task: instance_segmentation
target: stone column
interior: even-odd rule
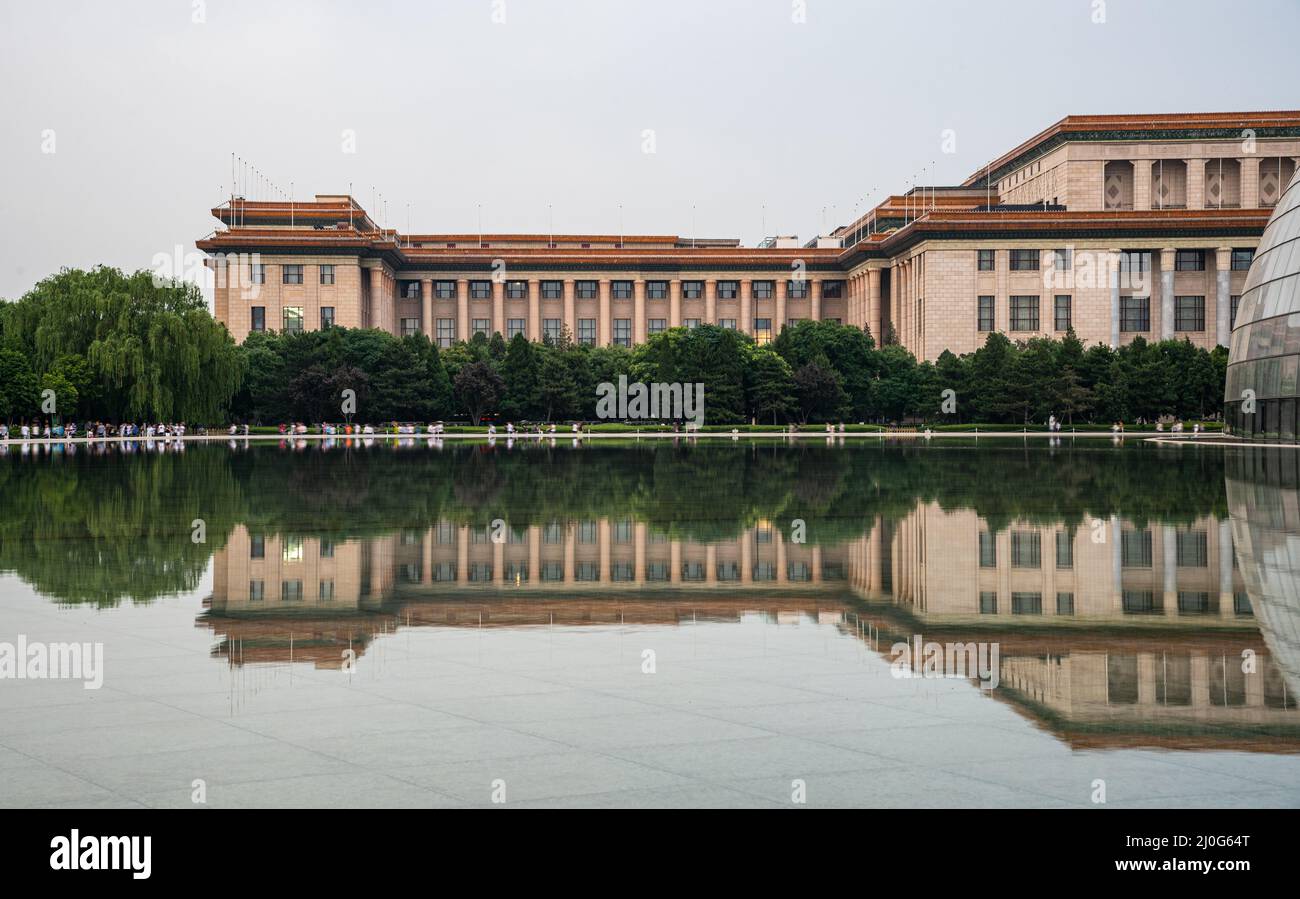
[[[532,583],[540,583],[541,573],[541,527],[533,525],[528,527],[529,562],[528,581]]]
[[[538,278],[530,278],[527,283],[528,297],[528,303],[527,338],[532,341],[540,341],[542,337],[541,328],[540,283]]]
[[[1231,327],[1230,319],[1231,307],[1230,285],[1231,279],[1231,247],[1218,247],[1215,254],[1216,269],[1216,344],[1227,347],[1230,341]]]
[[[821,306],[823,281],[820,277],[816,277],[811,280],[809,296],[810,308],[810,312],[809,316],[812,321],[820,321],[822,313]]]
[[[1122,576],[1122,529],[1120,520],[1117,515],[1112,515],[1110,521],[1110,531],[1112,562],[1112,588],[1113,610],[1117,613],[1122,609],[1122,593],[1123,589]]]
[[[433,528],[425,528],[422,538],[422,560],[421,583],[428,584],[432,582],[433,555]]]
[[[647,338],[646,299],[646,282],[638,277],[634,282],[633,315],[633,327],[632,331],[634,344],[640,344],[645,342]]]
[[[741,543],[740,580],[742,584],[751,584],[753,579],[753,552],[754,530],[745,530],[740,539]]]
[[[597,345],[606,347],[612,343],[611,292],[610,279],[600,279],[598,284],[599,306]]]
[[[467,342],[471,336],[471,331],[469,307],[469,284],[468,279],[461,278],[456,281],[457,311],[457,328],[456,339]]]
[[[1260,160],[1256,154],[1244,157],[1240,159],[1241,193],[1241,207],[1245,209],[1260,208],[1259,180]]]
[[[1111,249],[1108,262],[1110,283],[1110,345],[1111,349],[1118,349],[1120,342],[1120,273],[1119,269],[1120,249]]]
[[[680,584],[682,579],[682,541],[677,539],[673,539],[670,544],[670,582],[675,585]]]
[[[576,568],[576,526],[571,524],[566,528],[564,540],[564,582],[571,585],[574,581]]]
[[[575,287],[575,280],[570,278],[563,281],[562,285],[563,307],[563,322],[568,331],[571,340],[576,342],[577,338]]]
[[[1163,530],[1163,594],[1164,614],[1169,615],[1177,615],[1177,609],[1176,529],[1170,525],[1164,525]]]
[[[504,282],[493,279],[492,284],[493,303],[492,308],[492,322],[491,326],[494,332],[499,332],[505,338],[506,330],[504,304]]]
[[[779,335],[786,322],[788,283],[786,277],[779,277],[774,284],[774,314],[771,331],[773,341]]]
[[[776,583],[783,584],[788,584],[788,563],[787,548],[782,531],[778,528],[773,528],[776,554]]]
[[[711,543],[706,546],[705,575],[705,580],[708,585],[716,585],[717,581],[717,560],[716,545]]]
[[[752,279],[740,279],[739,286],[740,294],[738,327],[742,334],[753,334],[753,320]]]
[[[682,316],[681,279],[672,279],[669,283],[669,320],[668,324],[671,329],[682,326]]]
[[[1218,524],[1218,561],[1220,580],[1219,588],[1220,610],[1225,614],[1231,614],[1233,599],[1233,571],[1234,553],[1232,533],[1230,520],[1225,519]]]
[[[1187,209],[1205,209],[1205,177],[1206,159],[1188,159],[1186,163],[1186,173],[1187,181],[1185,186],[1186,202]]]
[[[469,547],[470,539],[469,534],[470,530],[468,526],[459,526],[457,537],[457,561],[456,582],[463,584],[469,581]]]
[[[704,289],[705,297],[704,324],[717,324],[716,305],[716,279],[706,279]]]
[[[493,574],[492,579],[495,583],[504,585],[506,581],[505,563],[504,558],[505,542],[500,543],[493,541],[491,545],[492,546]]]
[[[599,556],[599,569],[598,582],[602,584],[609,584],[612,580],[611,557],[612,544],[611,525],[608,519],[601,519],[598,524]]]
[[[1176,252],[1174,248],[1163,248],[1160,254],[1161,271],[1160,276],[1160,312],[1161,320],[1159,332],[1161,339],[1171,339],[1174,334],[1174,271]]]
[[[383,272],[381,267],[369,268],[370,286],[371,314],[368,326],[373,328],[386,329],[384,325],[386,299],[383,288]]]
[[[883,343],[883,325],[881,319],[881,273],[879,268],[872,268],[867,271],[868,285],[868,295],[866,325],[878,346]]]
[[[1009,250],[997,249],[995,253],[995,330],[1005,332],[1009,331],[1010,302],[1009,297]]]
[[[643,585],[645,580],[648,537],[648,529],[646,523],[638,522],[633,525],[634,547],[634,582],[639,586]]]
[[[1133,199],[1133,209],[1138,210],[1150,210],[1152,206],[1151,197],[1152,175],[1152,160],[1137,160],[1133,162],[1134,170]]]
[[[421,279],[422,315],[422,328],[425,336],[434,341],[432,290],[432,279]]]

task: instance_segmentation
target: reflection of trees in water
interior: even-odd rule
[[[222,546],[243,504],[225,452],[110,454],[95,458],[84,452],[21,460],[15,456],[0,461],[0,496],[4,497],[0,523],[0,570],[13,571],[43,594],[65,602],[113,606],[127,598],[139,602],[196,588],[213,549]],[[207,543],[194,543],[192,521],[203,519]]]
[[[945,509],[973,509],[998,530],[1015,521],[1076,525],[1117,512],[1141,527],[1147,518],[1176,523],[1225,513],[1222,451],[1217,448],[1130,446],[1119,450],[1092,441],[1050,450],[1040,443],[971,441],[924,444],[784,442],[591,442],[579,450],[524,439],[511,448],[449,441],[443,449],[374,447],[288,452],[268,443],[232,452],[222,445],[190,445],[184,453],[23,458],[15,454],[0,460],[0,495],[5,496],[5,514],[0,517],[0,568],[15,571],[45,594],[67,601],[112,604],[127,596],[140,600],[193,588],[212,549],[240,522],[256,532],[348,539],[429,527],[440,520],[482,528],[499,517],[515,528],[576,520],[635,519],[672,538],[705,542],[734,538],[761,520],[788,532],[794,518],[806,521],[808,543],[830,545],[863,536],[878,520],[904,517],[920,502],[936,502]],[[191,543],[191,521],[199,517],[207,523],[208,544]]]

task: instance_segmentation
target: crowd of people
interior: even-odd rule
[[[80,437],[88,439],[123,438],[167,439],[184,437],[189,432],[185,423],[133,423],[79,422],[53,423],[46,421],[21,422],[12,427],[0,421],[0,440],[17,439],[27,440],[72,439]],[[205,436],[206,430],[200,426],[193,433]]]

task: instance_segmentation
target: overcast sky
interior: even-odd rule
[[[619,232],[620,203],[625,232],[737,237],[751,245],[768,232],[809,237],[931,167],[940,183],[954,183],[1066,114],[1286,109],[1300,107],[1300,4],[1294,0],[1226,2],[1106,0],[1103,23],[1094,23],[1101,0],[865,3],[858,0],[429,0],[424,2],[296,3],[256,0],[4,1],[0,13],[0,297],[15,297],[61,266],[150,268],[156,254],[188,253],[216,224],[207,211],[230,191],[230,154],[235,152],[299,198],[348,190],[370,208],[373,188],[388,198],[387,226],[418,232],[476,231],[479,204],[485,231],[549,231],[548,203],[556,232]],[[942,152],[944,130],[955,131],[956,153]]]

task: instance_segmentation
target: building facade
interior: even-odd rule
[[[1226,345],[1255,247],[1300,158],[1300,112],[1067,117],[984,167],[960,185],[919,187],[886,200],[852,222],[805,243],[776,237],[749,248],[734,240],[635,235],[403,234],[383,228],[349,195],[321,195],[303,204],[235,198],[212,211],[223,227],[198,242],[215,273],[214,310],[238,341],[257,329],[291,331],[338,326],[379,328],[395,334],[422,333],[443,346],[481,333],[554,340],[565,334],[579,343],[633,345],[664,329],[707,323],[736,328],[764,343],[800,319],[832,320],[867,329],[878,342],[900,343],[923,360],[976,350],[993,330],[1019,340],[1074,331],[1087,344],[1185,337],[1200,346]]]

